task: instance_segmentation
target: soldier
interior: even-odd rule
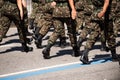
[[[56,26],[54,31],[50,37],[48,41],[48,43],[44,50],[42,51],[44,59],[50,59],[50,50],[51,48],[54,44],[58,37],[62,32],[64,28],[64,22],[67,24],[68,32],[70,38],[72,49],[73,47],[73,53],[72,55],[76,57],[77,57],[81,54],[79,54],[79,50],[77,46],[76,40],[77,38],[75,33],[76,31],[75,19],[76,17],[76,10],[74,6],[74,1],[72,0],[55,0],[56,4],[56,6],[53,11],[54,25]],[[70,14],[71,12],[71,16]]]
[[[114,26],[114,32],[117,38],[118,34],[118,33],[120,29],[120,0],[117,0],[117,6],[115,5],[116,6],[115,11]]]
[[[86,38],[89,33],[91,33],[92,29],[94,29],[96,24],[92,24],[90,20],[91,18],[90,17],[93,12],[94,9],[92,4],[91,0],[88,1],[84,0],[82,5],[84,5],[83,16],[84,16],[83,21],[83,26],[82,24],[83,28],[84,29],[82,29],[80,34],[79,37],[78,41],[77,41],[79,48],[81,48],[79,47],[83,44],[82,43]],[[107,53],[109,49],[106,47],[106,43],[104,33],[104,31],[101,31],[100,39],[101,41],[101,51],[107,51]],[[96,12],[93,13],[96,14]],[[98,10],[97,11],[98,13]]]
[[[89,0],[84,0],[82,4],[80,5],[83,5],[84,9],[82,13],[83,13],[82,17],[83,15],[83,28],[79,36],[79,38],[77,42],[77,43],[80,49],[80,45],[81,46],[83,41],[85,40],[87,36],[91,31],[94,27],[94,25],[93,27],[90,21],[90,17],[93,12],[93,6],[90,0],[88,1]]]
[[[5,23],[9,23],[10,22],[11,23],[13,21],[17,27],[20,39],[22,44],[23,50],[23,51],[28,52],[28,51],[32,51],[33,48],[32,47],[28,47],[27,45],[27,41],[30,39],[26,38],[26,34],[24,30],[25,30],[24,27],[25,29],[24,22],[24,16],[26,15],[23,15],[24,13],[22,12],[25,12],[21,10],[21,13],[19,13],[20,9],[20,6],[22,6],[22,2],[20,5],[19,1],[14,0],[16,1],[12,0],[5,0],[3,5],[1,9],[2,13],[3,11],[2,15],[7,18],[6,19],[6,20],[3,21],[1,20],[0,19],[1,23],[0,25],[3,27],[6,26]],[[2,38],[5,30],[6,32],[5,28],[3,28],[1,29],[0,30],[2,30],[4,31],[0,31],[1,32],[2,32]],[[17,3],[19,5],[19,9],[18,10]],[[21,14],[21,18],[20,15],[19,14]],[[22,19],[22,14],[23,16],[23,17]],[[4,22],[7,21],[9,22]]]
[[[103,8],[99,10],[98,13],[96,15],[96,18],[92,16],[95,16],[95,15],[91,16],[94,18],[90,19],[93,21],[91,22],[96,24],[96,26],[92,32],[91,33],[87,41],[85,46],[85,50],[84,50],[82,55],[80,59],[81,62],[82,60],[83,64],[88,64],[90,63],[88,57],[89,50],[91,49],[98,37],[101,31],[101,26],[100,28],[101,21],[103,22],[104,20],[104,25],[105,25],[107,34],[106,39],[107,42],[112,55],[112,59],[115,60],[119,59],[118,58],[116,53],[115,42],[115,37],[113,29],[113,23],[112,25],[113,21],[112,23],[112,17],[108,16],[111,14],[113,14],[112,11],[113,10],[112,7],[111,2],[112,4],[112,0],[92,0],[92,2],[96,8],[98,10],[100,9],[99,8],[103,6]]]
[[[40,0],[41,2],[39,4],[38,10],[39,9],[36,14],[37,15],[34,22],[36,25],[35,24],[36,27],[34,33],[35,43],[37,47],[37,48],[41,48],[42,47],[41,43],[42,45],[42,38],[46,35],[49,30],[52,25],[53,27],[52,13],[54,5],[54,2],[51,2],[54,0],[42,0],[44,1]],[[64,36],[66,34],[62,33],[61,36],[62,34],[60,42],[63,42],[61,43],[65,44],[66,40]]]
[[[76,33],[79,34],[79,30],[81,29],[82,31],[83,28],[84,16],[83,17],[84,13],[84,0],[77,0],[79,1],[75,3],[75,7],[77,11],[77,15],[76,20],[77,24],[76,25]]]

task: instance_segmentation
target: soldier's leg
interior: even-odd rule
[[[0,37],[0,41],[2,41],[2,40],[6,34],[9,29],[11,22],[8,17],[4,16],[3,15],[0,19],[0,24],[1,22],[0,26],[1,30],[0,28],[0,34],[1,32]]]
[[[73,23],[75,23],[74,20],[70,20],[70,19],[66,21],[67,26],[68,30],[68,34],[70,38],[72,49],[73,47],[73,51],[72,56],[77,57],[81,54],[80,53],[79,49],[77,45],[77,41],[76,30],[76,25]],[[72,22],[71,23],[71,21],[72,21]],[[71,24],[72,23],[74,24]]]
[[[48,21],[44,20],[44,23],[41,28],[37,36],[39,37],[35,40],[35,43],[37,47],[37,48],[41,48],[42,46],[42,41],[43,37],[47,34],[51,26],[52,22],[50,21]]]
[[[82,43],[86,38],[89,33],[90,29],[91,28],[84,27],[79,36],[79,38],[77,42],[78,47],[80,48],[82,44]]]
[[[113,26],[113,25],[112,21],[109,21],[107,28],[108,29],[107,34],[107,41],[109,48],[111,52],[112,58],[114,60],[118,60],[118,57],[116,51],[116,37],[114,33]]]
[[[54,32],[53,32],[48,41],[48,43],[44,50],[42,51],[43,55],[43,56],[45,59],[49,59],[50,57],[50,50],[51,48],[54,44],[63,30],[64,28],[63,24],[62,23],[61,21],[57,20],[54,21],[55,27]],[[61,23],[62,25],[60,25]],[[57,26],[57,24],[58,24],[58,25]]]
[[[13,17],[13,21],[15,24],[17,28],[20,40],[20,41],[22,45],[24,53],[25,52],[33,51],[33,48],[32,47],[28,47],[27,44],[27,37],[25,31],[24,21],[19,21],[21,20],[16,19],[16,17]]]
[[[65,25],[64,28],[59,37],[60,40],[59,45],[61,48],[65,48],[67,44],[66,42],[65,29]]]
[[[26,7],[24,10],[24,18],[25,30],[27,36],[32,36],[32,33],[29,32],[28,27],[28,17]]]
[[[90,63],[88,58],[89,50],[92,49],[92,48],[94,45],[96,41],[99,36],[100,32],[100,28],[99,25],[96,25],[96,28],[91,32],[89,37],[86,42],[85,49],[83,52],[81,57],[80,60],[81,62],[82,60],[83,64],[89,64]]]

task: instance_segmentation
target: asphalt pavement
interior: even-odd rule
[[[80,57],[74,57],[70,54],[72,54],[72,48],[71,48],[69,43],[70,43],[69,39],[67,39],[68,46],[64,48],[61,48],[57,46],[59,42],[59,40],[57,40],[56,45],[51,48],[51,52],[50,53],[51,59],[46,60],[43,58],[42,51],[45,46],[46,46],[47,42],[48,39],[51,34],[53,29],[51,29],[48,33],[43,39],[43,44],[42,42],[43,48],[41,49],[37,49],[34,43],[34,40],[33,40],[31,45],[28,45],[34,48],[32,52],[25,53],[20,51],[22,50],[18,35],[17,30],[15,27],[11,27],[6,36],[0,44],[0,80],[120,80],[120,67],[119,62],[113,62],[111,59],[111,57],[110,52],[100,51],[100,42],[98,41],[90,52],[89,56],[91,63],[92,64],[87,65],[83,65],[81,61],[80,63]],[[120,54],[120,37],[117,37],[117,54]],[[81,50],[83,50],[84,49],[85,41],[82,45]]]

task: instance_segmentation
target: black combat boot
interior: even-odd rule
[[[101,49],[99,50],[103,51],[107,51],[108,53],[109,49],[106,45],[106,43],[102,42],[101,43]]]
[[[80,48],[82,44],[83,40],[82,38],[79,38],[77,42],[78,49],[79,48]]]
[[[38,37],[35,41],[36,47],[38,48],[42,48],[42,39],[43,37],[40,33]]]
[[[114,61],[118,61],[118,55],[116,53],[116,49],[111,49],[112,60]]]
[[[26,38],[27,45],[28,43],[30,46],[33,40],[33,38]]]
[[[29,29],[33,29],[34,28],[33,23],[34,23],[34,19],[29,19]]]
[[[0,34],[0,42],[2,42],[2,36]]]
[[[78,47],[76,45],[74,48],[73,46],[73,51],[72,56],[77,57],[81,56],[80,55],[80,52]]]
[[[61,48],[65,48],[67,44],[66,41],[66,37],[60,37],[60,41],[59,45]]]
[[[89,49],[85,49],[82,54],[81,59],[80,57],[80,62],[81,60],[83,64],[90,64],[88,57],[88,55]]]
[[[30,51],[33,51],[33,48],[32,47],[28,47],[27,44],[23,43],[22,42],[23,52],[27,52],[26,53]]]
[[[52,46],[52,44],[48,44],[44,50],[42,52],[44,59],[50,59],[50,49]]]

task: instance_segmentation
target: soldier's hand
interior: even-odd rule
[[[104,16],[105,12],[103,11],[102,11],[98,13],[98,17],[101,18]]]
[[[71,13],[72,20],[73,19],[75,19],[77,15],[77,14],[76,10],[73,9]]]
[[[56,5],[56,2],[54,0],[51,4],[51,5],[54,9]]]

